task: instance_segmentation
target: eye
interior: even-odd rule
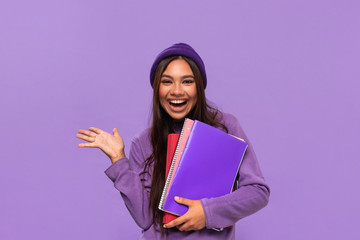
[[[194,83],[194,80],[190,79],[186,80],[184,80],[183,83],[188,85]]]
[[[161,79],[161,83],[167,85],[171,84],[172,82],[172,81],[167,79],[163,79],[162,81]]]

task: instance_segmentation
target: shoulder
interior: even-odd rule
[[[144,156],[146,156],[150,155],[152,151],[151,138],[151,129],[149,128],[147,128],[138,133],[133,137],[131,141],[130,150],[142,151],[140,152],[142,152]]]
[[[144,161],[151,155],[152,151],[152,147],[150,139],[150,135],[151,131],[150,129],[144,129],[144,130],[136,134],[132,139],[130,143],[129,158],[129,162],[132,169],[138,171],[142,171]]]
[[[149,128],[147,128],[143,130],[142,131],[137,133],[132,139],[131,141],[134,142],[143,142],[150,141],[151,129]]]
[[[224,112],[219,112],[219,121],[225,125],[228,129],[228,133],[232,135],[234,135],[244,139],[246,136],[237,118],[232,114]]]
[[[240,125],[238,119],[232,114],[224,112],[220,112],[220,110],[217,117],[219,121],[227,127],[229,131],[237,127],[237,125]]]
[[[234,125],[239,123],[238,119],[233,115],[229,113],[223,112],[219,112],[219,120],[228,127],[231,127],[231,125]]]

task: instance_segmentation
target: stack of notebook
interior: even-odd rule
[[[167,176],[159,206],[159,209],[165,212],[163,219],[164,223],[167,223],[179,216],[184,214],[189,210],[187,206],[178,203],[173,199],[176,196],[194,200],[198,200],[205,198],[219,197],[231,192],[243,157],[248,145],[241,139],[230,135],[218,129],[196,120],[185,119],[181,134],[170,134],[168,139],[166,175]]]
[[[166,168],[166,179],[168,176],[168,174],[170,170],[173,157],[175,153],[176,149],[180,134],[174,134],[169,134],[168,137],[167,149]],[[177,218],[177,216],[167,212],[164,212],[163,217],[163,224],[168,223]]]

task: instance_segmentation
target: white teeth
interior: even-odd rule
[[[177,104],[181,104],[185,102],[185,100],[171,100],[170,103]]]

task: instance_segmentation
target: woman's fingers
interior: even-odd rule
[[[113,131],[114,136],[120,136],[120,135],[117,128],[114,128]]]
[[[95,143],[94,144],[95,138],[96,137],[89,137],[85,135],[79,134],[77,134],[76,137],[83,140],[90,142],[88,143],[82,143],[78,144],[78,147],[93,147],[91,148],[97,147]]]
[[[99,134],[104,131],[102,131],[102,130],[94,127],[91,127],[88,129],[98,134]]]
[[[183,216],[181,216],[168,223],[163,225],[164,228],[168,228],[177,227],[182,225],[188,220],[184,214]]]
[[[92,131],[89,131],[81,129],[78,132],[81,134],[77,134],[76,137],[83,140],[90,142],[88,143],[82,143],[77,146],[82,147],[97,147],[95,143],[94,143],[96,139],[96,136],[102,132],[104,132],[103,131],[99,129],[94,127],[91,127],[88,129]]]
[[[122,158],[126,157],[124,150],[124,144],[122,139],[117,128],[113,128],[113,134],[107,132],[95,127],[90,127],[89,130],[84,130],[82,129],[78,130],[77,138],[87,141],[89,143],[82,143],[78,144],[78,147],[98,148],[104,152],[110,159],[112,163],[113,163]]]
[[[95,137],[89,137],[85,135],[79,134],[77,134],[76,137],[83,140],[90,142],[94,142],[95,141]]]
[[[179,231],[191,231],[196,229],[192,229],[192,227],[186,222],[180,225],[176,226],[177,227]]]
[[[187,212],[183,215],[172,221],[167,224],[164,225],[164,228],[169,228],[176,227],[181,231],[185,231],[198,230],[204,228],[206,225],[206,221],[204,211],[202,206],[200,200],[192,200],[184,198],[176,197],[175,198],[176,202],[189,206],[189,208]]]
[[[85,135],[92,137],[95,137],[96,135],[96,133],[89,131],[81,129],[78,131],[78,132]]]
[[[93,148],[98,147],[93,143],[81,143],[77,145],[79,146],[77,147],[88,147]]]

